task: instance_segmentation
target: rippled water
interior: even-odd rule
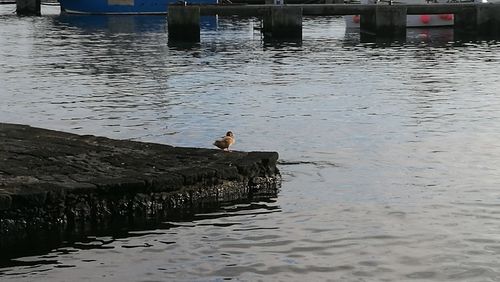
[[[228,279],[247,281],[326,281],[460,281],[500,281],[500,87],[498,41],[454,42],[452,30],[410,30],[405,43],[361,43],[357,32],[346,32],[341,18],[305,18],[303,42],[265,44],[258,30],[258,19],[219,19],[218,23],[206,22],[201,35],[201,45],[188,49],[168,45],[164,17],[60,16],[56,7],[44,7],[42,18],[19,18],[12,14],[13,5],[2,5],[0,9],[0,121],[21,123],[79,133],[187,146],[210,147],[211,141],[230,128],[237,136],[236,150],[273,150],[279,152],[283,183],[279,196],[271,201],[230,205],[210,214],[198,214],[191,220],[164,223],[156,229],[95,236],[75,243],[68,243],[47,253],[6,262],[0,269],[0,279],[4,281],[217,281]]]

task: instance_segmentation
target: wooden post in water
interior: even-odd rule
[[[169,40],[187,42],[200,42],[200,6],[170,5],[169,5],[167,18],[168,24],[168,36]]]
[[[500,36],[500,4],[486,4],[484,5],[480,4],[474,7],[466,7],[460,12],[455,14],[454,21],[454,31],[456,35],[475,36],[479,35],[484,36],[493,36],[495,37]]]
[[[16,3],[16,11],[17,15],[24,16],[40,16],[41,14],[41,0],[17,0]]]
[[[406,23],[407,9],[405,6],[395,5],[376,5],[376,8],[371,12],[361,15],[360,20],[360,25],[361,33],[363,33],[381,38],[406,38]]]
[[[264,16],[263,21],[263,28],[264,36],[270,37],[274,39],[302,39],[302,7],[292,7],[284,5],[278,5],[270,8]]]

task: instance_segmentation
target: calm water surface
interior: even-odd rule
[[[44,7],[44,16],[35,18],[16,18],[12,4],[0,8],[0,121],[27,124],[77,133],[186,146],[211,147],[212,140],[231,128],[237,136],[236,150],[274,150],[280,153],[283,184],[278,197],[269,201],[227,206],[210,214],[198,214],[191,221],[167,222],[155,230],[131,231],[123,236],[96,236],[35,256],[19,258],[0,268],[0,281],[221,281],[227,279],[246,281],[444,281],[500,281],[500,108],[499,43],[494,41],[455,42],[451,30],[410,30],[406,42],[386,44],[360,43],[358,33],[346,32],[341,18],[305,18],[303,43],[265,44],[258,30],[258,19],[219,19],[216,27],[212,21],[204,24],[201,44],[190,49],[168,46],[165,17],[60,16],[56,7]]]

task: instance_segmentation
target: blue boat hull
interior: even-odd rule
[[[169,4],[178,2],[178,0],[59,0],[62,11],[67,13],[90,14],[166,14],[168,9]],[[216,4],[218,0],[197,0],[188,2],[195,4]]]

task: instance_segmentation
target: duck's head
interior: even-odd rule
[[[233,131],[229,131],[225,134],[227,135],[225,136],[234,137],[234,136],[232,132]]]

